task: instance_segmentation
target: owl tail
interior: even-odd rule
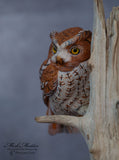
[[[52,123],[50,125],[49,123],[48,129],[48,133],[51,135],[56,135],[58,133],[77,133],[78,131],[76,128],[72,127],[65,126],[60,124]],[[54,115],[54,114],[51,110],[49,106],[46,113],[48,115]]]
[[[70,127],[58,124],[53,123],[49,125],[48,129],[48,133],[51,135],[56,135],[58,133],[78,133],[78,130],[76,128],[72,127]]]

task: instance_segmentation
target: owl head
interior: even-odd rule
[[[93,34],[89,31],[84,31],[82,28],[77,27],[71,28],[65,30],[61,32],[53,32],[50,34],[51,42],[52,40],[49,51],[48,58],[50,58],[51,62],[58,68],[58,70],[66,72],[66,71],[70,71],[75,67],[76,67],[81,63],[89,59],[90,57],[91,39],[91,35]]]

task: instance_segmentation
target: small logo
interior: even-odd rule
[[[9,153],[12,157],[14,154],[25,154],[23,155],[28,154],[35,154],[37,151],[39,147],[39,145],[38,144],[26,143],[22,142],[24,143],[19,142],[21,143],[17,143],[11,142],[12,143],[8,143],[3,146]]]

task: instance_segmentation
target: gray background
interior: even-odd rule
[[[70,27],[79,26],[83,28],[92,30],[93,16],[93,5],[92,0],[45,0],[0,0],[0,159],[3,160],[68,160],[76,159],[74,160],[89,160],[88,150],[84,141],[80,134],[69,135],[65,134],[61,134],[54,136],[49,136],[47,130],[47,124],[39,124],[34,121],[35,116],[45,115],[46,107],[42,100],[42,93],[40,90],[39,76],[38,71],[40,66],[47,56],[49,46],[50,42],[49,33],[54,30],[60,31]],[[10,155],[3,146],[11,142],[20,143],[25,142],[34,143],[39,145],[38,151],[32,155],[28,154],[26,155],[18,154]],[[107,19],[113,6],[119,5],[119,0],[104,0],[105,14]]]

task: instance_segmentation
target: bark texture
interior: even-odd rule
[[[88,145],[91,157],[92,160],[119,160],[119,7],[115,7],[113,8],[109,18],[106,24],[104,13],[103,3],[102,0],[94,0],[94,21],[93,30],[92,47],[92,51],[91,58],[89,63],[92,67],[92,71],[90,76],[91,82],[91,87],[90,104],[86,115],[82,117],[66,116],[59,115],[55,116],[50,116],[36,117],[36,121],[40,123],[48,123],[55,122],[61,124],[65,124],[65,125],[77,127],[82,133]]]

